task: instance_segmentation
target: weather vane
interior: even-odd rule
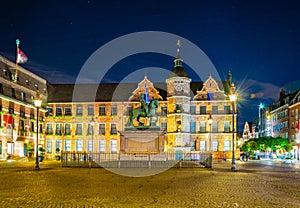
[[[177,47],[177,57],[181,56],[179,54],[181,43],[181,41],[179,39],[177,42],[178,49]]]

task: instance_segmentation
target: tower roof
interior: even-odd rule
[[[174,67],[170,75],[169,74],[169,78],[176,77],[188,77],[188,75],[184,68],[183,68],[182,64],[182,60],[180,54],[180,44],[181,46],[180,40],[178,40],[177,45],[178,46],[177,51],[177,56],[175,60],[174,61]]]

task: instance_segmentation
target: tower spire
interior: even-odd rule
[[[179,39],[177,42],[178,49],[177,47],[177,56],[175,60],[174,61],[174,68],[178,66],[182,67],[182,60],[180,54],[181,41]]]

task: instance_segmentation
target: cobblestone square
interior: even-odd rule
[[[34,162],[14,162],[10,163],[0,162],[1,185],[0,196],[0,207],[300,207],[299,187],[300,183],[300,173],[299,164],[291,164],[280,162],[259,161],[237,162],[238,172],[230,172],[230,161],[215,163],[215,169],[193,168],[172,168],[162,173],[153,176],[136,178],[117,175],[102,168],[61,168],[59,162],[53,161],[41,162],[39,171],[34,170]]]

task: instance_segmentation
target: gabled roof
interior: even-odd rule
[[[104,102],[121,101],[125,102],[129,100],[133,93],[137,88],[138,83],[109,83],[105,84],[79,84],[80,89],[81,87],[85,91],[89,91],[89,89],[97,87],[97,92],[93,101],[96,102]],[[75,84],[48,84],[48,103],[71,102],[87,102],[88,98],[83,94],[80,100],[72,100],[74,87]],[[153,82],[153,86],[157,91],[163,100],[167,100],[167,87],[166,83],[162,82]],[[190,86],[191,92],[195,95],[197,90],[202,89],[204,83],[200,82],[191,82]],[[217,84],[223,84],[225,90],[228,86],[226,81]],[[193,97],[193,95],[190,96]]]
[[[193,99],[196,100],[224,100],[226,96],[224,91],[220,90],[218,83],[210,76],[209,77],[206,81],[205,81],[201,90],[196,92],[197,93],[194,97]],[[213,93],[212,96],[214,97],[211,97],[210,98],[209,93]]]
[[[145,76],[143,80],[139,83],[137,88],[132,92],[132,96],[130,96],[129,100],[132,101],[139,101],[139,98],[142,93],[145,94],[146,88],[147,86],[149,95],[150,100],[156,99],[157,100],[163,100],[163,98],[159,95],[159,91],[154,87],[152,82],[148,80],[146,76]]]

